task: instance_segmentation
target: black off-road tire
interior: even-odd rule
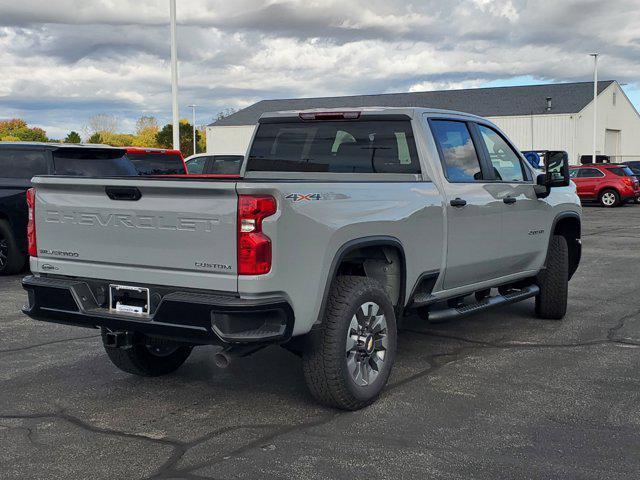
[[[358,410],[374,402],[378,397],[386,384],[395,360],[397,337],[396,319],[393,306],[385,290],[377,281],[364,277],[342,276],[335,279],[331,288],[324,317],[318,329],[311,332],[307,348],[303,355],[303,369],[307,385],[313,396],[320,402],[328,406],[345,410]],[[365,386],[356,385],[347,369],[346,339],[352,319],[356,312],[365,302],[375,302],[384,313],[386,319],[388,344],[383,365],[374,381]]]
[[[177,346],[170,353],[163,355],[155,355],[150,347],[144,344],[135,344],[127,348],[118,348],[105,345],[105,335],[106,331],[103,328],[102,333],[103,343],[106,353],[113,364],[122,371],[139,376],[152,377],[160,376],[171,373],[179,368],[187,359],[191,353],[193,347],[187,346]]]
[[[551,240],[547,255],[546,268],[538,275],[537,282],[541,292],[535,297],[535,310],[538,317],[545,319],[561,320],[565,316],[567,307],[569,269],[569,256],[567,243],[565,237],[558,235],[554,235]]]
[[[22,271],[25,266],[27,258],[23,252],[19,248],[10,225],[6,220],[0,220],[0,254],[2,257],[0,260],[0,275],[11,275]]]
[[[616,190],[612,189],[606,189],[599,193],[598,200],[600,205],[606,208],[612,208],[617,207],[621,205],[621,199],[620,195]],[[614,198],[613,203],[609,203],[605,202],[605,198]],[[611,197],[607,197],[608,194]]]

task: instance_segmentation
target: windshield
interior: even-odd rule
[[[137,176],[138,173],[132,163],[127,159],[125,150],[115,149],[83,148],[59,148],[53,152],[54,170],[56,175],[64,175],[94,177],[107,176]]]
[[[410,120],[360,120],[358,121],[327,121],[311,122],[291,121],[260,124],[253,142],[247,164],[247,171],[373,173],[421,173]]]
[[[175,154],[141,153],[128,153],[127,155],[136,168],[139,175],[157,175],[184,174],[186,173],[183,161],[179,155]]]

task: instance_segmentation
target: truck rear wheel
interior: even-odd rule
[[[326,311],[320,328],[310,333],[310,347],[303,353],[303,367],[307,385],[316,399],[325,405],[346,410],[356,410],[364,407],[375,401],[386,384],[395,360],[397,331],[393,305],[383,287],[377,282],[366,277],[344,276],[335,279],[328,299]]]
[[[102,329],[102,337],[105,350],[109,358],[114,365],[121,370],[131,374],[150,377],[161,376],[172,372],[178,369],[186,360],[192,351],[192,347],[172,344],[159,341],[147,343],[137,343],[125,348],[108,346],[105,342],[105,336],[106,330]]]
[[[25,255],[20,250],[16,241],[9,223],[5,220],[0,220],[0,275],[9,275],[17,273],[23,269],[26,261]]]
[[[569,259],[567,242],[563,236],[558,235],[554,235],[551,240],[547,256],[546,268],[538,275],[537,282],[541,292],[536,296],[535,303],[536,314],[539,318],[561,320],[565,315],[567,310]]]

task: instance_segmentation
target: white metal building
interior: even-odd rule
[[[410,106],[458,110],[486,117],[501,127],[521,150],[567,150],[571,163],[578,163],[580,155],[592,155],[593,135],[593,82],[580,82],[527,86],[487,88],[354,96],[275,100],[263,100],[212,124],[207,127],[207,152],[215,154],[245,154],[259,117],[263,112],[315,108],[379,106]],[[616,81],[602,81],[598,83],[597,128],[597,153],[612,156],[614,161],[640,160],[640,115]]]

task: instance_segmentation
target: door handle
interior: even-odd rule
[[[517,199],[513,197],[509,196],[503,198],[503,202],[506,204],[512,204],[516,203]]]
[[[466,200],[464,200],[460,198],[456,198],[450,201],[450,205],[454,207],[462,207],[466,205],[467,204]]]

